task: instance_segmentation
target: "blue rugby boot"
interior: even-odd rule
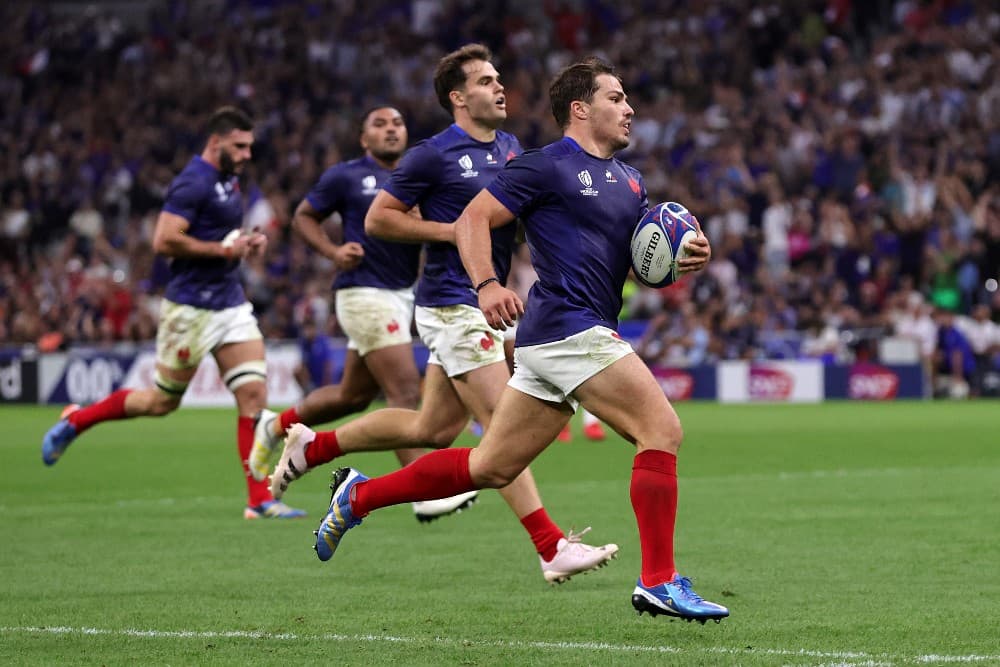
[[[271,500],[256,506],[249,506],[244,509],[244,518],[248,520],[263,519],[293,519],[304,518],[307,514],[304,510],[293,508],[278,500]]]
[[[714,620],[718,623],[724,618],[729,616],[729,610],[725,607],[705,600],[692,590],[690,579],[676,574],[671,581],[653,586],[644,586],[640,577],[632,595],[632,606],[641,614],[647,612],[654,616],[663,614],[689,621],[698,621],[703,624],[708,620]]]
[[[78,434],[76,429],[67,419],[69,415],[80,409],[80,405],[72,404],[64,408],[57,423],[47,431],[43,439],[42,448],[42,457],[44,464],[50,466],[55,464]]]
[[[316,540],[314,547],[320,560],[325,561],[329,560],[335,552],[344,533],[351,528],[360,524],[362,519],[354,517],[350,504],[350,497],[353,487],[359,482],[369,480],[366,476],[351,468],[344,467],[335,471],[332,476],[333,480],[330,486],[332,492],[329,510],[319,527],[314,533]]]

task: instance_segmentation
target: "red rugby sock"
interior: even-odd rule
[[[550,561],[556,556],[558,541],[566,536],[553,521],[552,522],[544,507],[526,515],[520,519],[522,526],[527,530],[538,553],[546,561]]]
[[[325,432],[317,432],[314,439],[307,447],[305,451],[305,457],[307,465],[311,468],[321,465],[330,461],[337,457],[342,455],[337,436],[336,431],[329,431]]]
[[[375,509],[400,503],[445,498],[476,489],[469,472],[469,456],[472,450],[468,448],[454,448],[434,451],[422,456],[412,463],[397,471],[356,484],[350,508],[356,517],[363,517]]]
[[[239,455],[246,479],[248,494],[248,506],[255,507],[269,501],[273,500],[267,480],[259,481],[254,479],[249,470],[248,459],[254,440],[254,419],[250,417],[243,417],[238,417],[237,442]]]
[[[292,424],[302,422],[297,410],[294,406],[287,409],[280,414],[278,419],[282,434],[287,434],[288,429],[290,428]]]
[[[674,560],[674,533],[678,494],[675,455],[661,450],[645,450],[635,456],[630,489],[631,500],[637,521],[641,548],[641,579],[644,585],[655,585],[671,580],[676,572]]]
[[[66,417],[67,421],[76,429],[78,435],[92,426],[103,421],[118,420],[129,418],[125,411],[125,399],[132,390],[128,389],[121,389],[112,393],[100,401],[91,405],[75,411]]]

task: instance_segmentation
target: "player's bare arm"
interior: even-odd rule
[[[293,228],[306,242],[313,249],[334,262],[339,270],[344,271],[355,269],[360,264],[364,257],[364,250],[360,243],[354,242],[339,244],[333,242],[322,227],[323,217],[305,198],[298,206],[294,214],[292,224]]]
[[[711,257],[711,246],[700,225],[696,218],[694,218],[698,233],[697,237],[686,242],[684,247],[687,253],[687,257],[678,260],[677,264],[679,272],[684,273],[696,272],[705,268]]]
[[[263,253],[267,240],[264,234],[256,232],[249,234],[238,234],[228,243],[221,241],[205,241],[194,238],[187,234],[190,224],[185,218],[163,210],[159,215],[154,232],[153,245],[154,252],[171,257],[192,257],[240,259],[249,255],[255,255]]]
[[[375,197],[365,218],[365,233],[375,237],[391,241],[410,243],[439,242],[454,243],[454,228],[453,224],[425,220],[411,214],[411,208],[394,196],[382,190]]]
[[[517,294],[500,284],[493,267],[491,229],[511,223],[516,217],[485,188],[472,200],[459,217],[455,224],[456,243],[464,266],[478,295],[480,307],[489,325],[495,329],[503,330],[512,325],[524,311],[524,306]]]

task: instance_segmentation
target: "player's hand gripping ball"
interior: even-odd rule
[[[632,266],[637,277],[645,285],[653,287],[664,287],[673,283],[679,276],[677,261],[688,256],[683,244],[698,236],[697,226],[691,213],[681,204],[674,202],[666,202],[651,207],[639,221],[632,236],[631,245]]]

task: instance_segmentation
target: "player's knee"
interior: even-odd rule
[[[676,453],[680,448],[684,435],[683,428],[679,419],[675,413],[669,417],[666,426],[659,435],[664,449],[671,452]]]
[[[150,416],[164,416],[176,410],[180,406],[181,397],[176,395],[166,393],[162,391],[156,391],[148,405],[146,414]]]
[[[249,397],[257,395],[263,399],[266,395],[266,362],[262,360],[253,360],[238,364],[225,372],[222,379],[229,391],[235,393],[237,389],[242,389],[241,393]]]
[[[420,398],[419,384],[407,383],[401,383],[386,390],[386,400],[389,406],[408,409],[416,409],[419,404]]]
[[[458,422],[444,426],[437,426],[430,432],[426,434],[426,438],[427,446],[436,449],[444,449],[451,446],[461,433],[465,426],[464,420],[460,423]]]
[[[163,416],[177,409],[188,386],[188,382],[176,380],[168,377],[157,369],[154,375],[154,385],[156,390],[146,395],[146,403],[143,407],[143,414],[151,416]]]
[[[372,402],[376,396],[375,392],[370,393],[360,393],[344,397],[344,402],[347,408],[353,413],[359,412],[365,410]]]
[[[445,449],[450,447],[457,435],[453,437],[447,431],[437,431],[432,433],[424,439],[426,446],[433,449]]]
[[[262,360],[254,360],[239,364],[230,369],[223,374],[222,379],[227,388],[236,396],[242,413],[255,413],[266,406],[267,395],[266,376],[266,362]]]
[[[502,488],[514,481],[524,468],[497,466],[490,466],[476,471],[475,480],[482,488]]]

